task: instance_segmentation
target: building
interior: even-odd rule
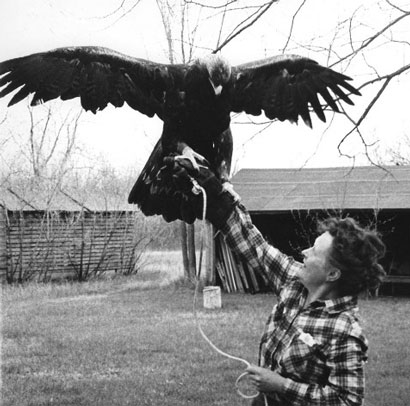
[[[122,197],[100,195],[95,192],[81,195],[61,190],[46,191],[40,188],[19,188],[17,185],[13,187],[0,187],[0,275],[3,281],[10,283],[31,280],[48,280],[62,275],[79,280],[84,280],[91,276],[96,276],[107,271],[130,273],[134,272],[140,249],[144,242],[140,231],[142,215],[128,205],[118,203],[126,200]]]
[[[375,227],[382,233],[387,249],[384,265],[387,272],[391,275],[403,276],[402,281],[410,281],[410,166],[394,166],[382,167],[370,166],[368,167],[339,168],[271,169],[242,169],[233,178],[234,187],[249,211],[255,224],[267,239],[286,253],[300,259],[300,251],[311,245],[315,237],[317,221],[330,215],[352,216],[364,225]],[[404,289],[410,289],[409,284]]]

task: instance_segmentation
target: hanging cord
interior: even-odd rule
[[[192,192],[197,195],[201,194],[203,199],[202,222],[203,222],[201,236],[200,253],[198,269],[195,280],[195,286],[193,304],[193,313],[196,325],[202,337],[211,347],[214,350],[219,354],[229,359],[243,363],[247,368],[251,364],[245,359],[228,354],[217,347],[207,336],[204,332],[201,325],[197,314],[196,305],[200,282],[200,278],[202,266],[203,248],[204,241],[206,237],[206,219],[207,199],[207,195],[205,189],[199,185],[195,179],[191,178],[193,185]],[[244,372],[235,380],[235,386],[237,391],[240,396],[246,399],[252,399],[259,396],[259,392],[252,394],[246,394],[241,391],[238,383],[250,373]],[[268,406],[267,398],[264,394],[264,400],[265,406]]]

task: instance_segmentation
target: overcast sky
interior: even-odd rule
[[[69,45],[96,45],[105,46],[133,56],[166,62],[166,42],[159,14],[154,1],[144,0],[124,18],[116,22],[118,14],[103,18],[114,11],[121,1],[87,0],[0,0],[1,60]],[[329,127],[315,120],[313,132],[301,123],[297,126],[284,123],[274,123],[268,130],[256,135],[262,126],[250,125],[246,117],[235,118],[233,127],[235,144],[235,162],[237,167],[269,167],[336,166],[351,165],[352,161],[339,155],[337,144],[352,126],[345,117],[328,114]],[[109,108],[95,115],[88,113],[82,115],[78,138],[92,153],[101,154],[116,167],[141,166],[161,132],[161,122],[157,119],[150,119],[125,107],[120,109]],[[359,6],[356,35],[358,40],[377,30],[388,16],[383,9],[370,7],[375,1],[358,2],[351,0],[340,2],[310,0],[295,21],[294,41],[289,44],[287,51],[309,56],[323,64],[328,62],[325,56],[297,48],[297,43],[316,36],[311,45],[327,47],[334,36],[334,27]],[[302,2],[293,0],[279,2],[257,25],[224,49],[224,54],[235,64],[278,54],[285,45],[291,22],[291,16]],[[363,129],[369,142],[377,141],[381,150],[395,144],[410,127],[407,98],[410,87],[409,74],[392,84],[384,100],[377,104]],[[359,63],[334,68],[344,69],[358,87],[367,77],[371,66],[376,66],[382,71],[393,70],[409,62],[408,44],[389,45],[386,38],[369,53],[366,69],[362,70]],[[3,135],[9,131],[27,131],[28,122],[27,103],[22,103],[8,111],[7,121],[0,129]],[[197,38],[197,44],[203,48],[196,50],[196,56],[215,46],[219,31],[210,22],[206,19]],[[356,164],[367,164],[358,136],[352,136],[343,146],[343,152],[356,155]],[[348,111],[356,120],[362,112],[364,104],[378,88],[373,87]],[[404,40],[409,35],[407,25],[399,27],[395,35]],[[67,109],[78,108],[80,102],[57,103],[57,108]],[[3,118],[8,99],[0,101],[0,110]],[[233,19],[225,22],[227,27],[236,23]],[[125,1],[125,7],[131,6],[132,1]],[[346,46],[341,53],[349,52]]]

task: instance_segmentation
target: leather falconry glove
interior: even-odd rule
[[[199,164],[199,169],[194,168],[191,161],[183,156],[169,156],[164,158],[164,163],[168,168],[172,170],[172,180],[176,188],[183,193],[190,196],[190,200],[194,205],[193,211],[198,219],[202,219],[203,213],[203,197],[199,189],[195,187],[195,182],[205,190],[207,196],[206,209],[206,219],[210,221],[215,227],[222,228],[233,211],[236,204],[236,199],[230,192],[224,189],[221,182],[208,167]]]

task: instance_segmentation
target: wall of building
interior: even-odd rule
[[[138,231],[138,222],[134,212],[118,212],[98,213],[76,212],[56,212],[29,211],[25,212],[8,212],[9,227],[0,227],[3,234],[3,251],[8,257],[7,266],[3,268],[9,282],[23,281],[29,279],[40,280],[49,279],[58,274],[70,275],[77,279],[85,279],[90,275],[94,275],[107,271],[131,272],[137,258],[138,252],[146,243]],[[4,229],[7,235],[4,237]]]
[[[326,211],[299,211],[270,214],[256,214],[252,215],[253,222],[267,239],[277,248],[301,261],[301,250],[312,245],[317,235],[317,221],[332,215],[352,216],[364,226],[376,227],[380,233],[387,249],[385,258],[381,261],[387,273],[406,275],[410,275],[410,210],[385,210],[376,212],[372,210],[352,210],[350,211],[338,211],[334,212]]]
[[[6,240],[7,242],[6,233],[6,211],[1,205],[0,207],[0,280],[4,280],[7,270],[7,255]]]

